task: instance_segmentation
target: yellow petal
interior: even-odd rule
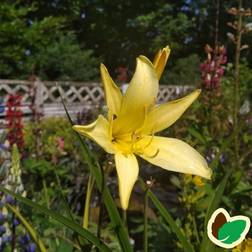
[[[145,122],[142,132],[145,134],[152,134],[160,131],[165,129],[177,121],[185,111],[195,100],[199,95],[201,91],[198,89],[183,98],[182,98],[156,106],[148,113]]]
[[[158,81],[156,73],[154,68],[151,62],[144,56],[137,57],[137,63],[135,73],[131,81],[124,97],[123,97],[121,109],[117,119],[114,121],[113,128],[113,133],[116,135],[124,134],[135,130],[139,128],[143,123],[146,115],[146,111],[155,104],[155,102],[158,92]]]
[[[114,147],[111,141],[109,133],[109,124],[107,120],[101,115],[99,115],[98,119],[94,122],[88,125],[74,125],[73,128],[76,131],[80,134],[89,138],[96,142],[99,145],[107,152],[110,153],[114,153]]]
[[[165,67],[170,54],[170,50],[169,46],[167,46],[161,50],[156,54],[154,59],[153,64],[158,76],[158,78],[159,80],[163,72]]]
[[[105,93],[105,97],[109,112],[109,118],[113,117],[113,115],[118,115],[121,106],[122,96],[121,92],[117,85],[114,82],[108,72],[107,68],[102,64],[101,63],[100,69],[102,81],[104,87]]]
[[[155,165],[165,169],[177,172],[196,175],[209,179],[211,178],[211,170],[208,166],[205,160],[196,150],[186,143],[180,140],[173,138],[158,137],[154,136],[154,137],[149,136],[141,140],[142,152],[138,154],[144,159]]]
[[[137,179],[139,171],[138,163],[136,157],[132,154],[124,155],[119,153],[115,155],[115,159],[117,174],[118,175],[119,187],[120,200],[122,208],[126,210],[128,208],[129,200],[133,187]]]

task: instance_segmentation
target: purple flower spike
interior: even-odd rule
[[[14,218],[13,223],[14,227],[17,227],[20,223],[18,219]]]
[[[4,223],[5,222],[7,217],[6,218],[6,214],[5,216],[1,211],[0,214],[0,224]]]
[[[29,234],[25,234],[25,235],[19,237],[18,240],[21,245],[25,245],[29,243],[30,239],[30,238]]]
[[[4,203],[1,199],[0,202],[0,208],[3,208],[5,203],[5,201]]]
[[[0,226],[0,235],[4,234],[6,232],[6,228],[4,226]]]
[[[10,243],[12,240],[12,235],[3,235],[2,238],[2,243],[5,244]]]
[[[36,250],[36,245],[33,243],[31,243],[27,246],[27,250],[25,251],[30,252],[35,252]]]
[[[10,195],[6,195],[5,198],[6,203],[10,203],[8,204],[13,205],[15,204],[15,199]]]

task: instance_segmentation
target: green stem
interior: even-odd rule
[[[42,180],[44,192],[45,199],[47,207],[48,209],[50,207],[48,193],[46,182],[44,178]]]
[[[126,229],[127,230],[128,230],[127,225],[127,211],[125,210],[123,210],[122,215],[123,223]]]
[[[35,230],[33,228],[21,214],[16,208],[8,204],[7,203],[7,208],[11,210],[24,226],[27,230],[33,239],[35,241],[41,252],[47,252],[47,251],[42,241],[39,237]]]
[[[200,244],[199,232],[198,232],[195,216],[195,212],[193,209],[192,214],[192,219],[194,231],[196,239],[197,244]]]
[[[144,199],[144,252],[148,252],[148,218],[147,214],[148,208],[148,188],[145,192]]]
[[[153,193],[150,188],[148,191],[148,194],[149,198],[158,210],[161,215],[164,219],[169,225],[171,229],[176,235],[180,242],[185,252],[195,252],[194,248],[193,247],[187,239],[187,238],[181,230],[181,228],[180,228],[161,202],[158,199]],[[147,187],[143,179],[139,178],[141,188],[142,187],[144,191],[145,189],[146,191]]]
[[[235,163],[236,168],[238,168],[239,162],[239,130],[238,119],[238,115],[240,104],[240,87],[239,89],[240,83],[240,77],[239,79],[240,71],[240,64],[239,66],[240,60],[241,43],[242,31],[242,15],[240,11],[241,11],[242,7],[242,0],[238,0],[239,5],[238,10],[239,11],[238,18],[237,30],[236,41],[235,64],[235,71],[234,76],[235,80],[234,91],[234,129],[233,134],[234,132],[234,143],[235,161],[234,165]]]
[[[99,212],[98,222],[97,229],[97,238],[100,239],[101,239],[101,231],[102,227],[103,213],[104,207],[102,199],[102,194],[100,194],[100,201],[99,199],[100,204],[98,205],[100,205]],[[98,250],[96,251],[98,252]]]
[[[94,185],[94,178],[91,173],[89,176],[86,195],[85,202],[85,204],[83,218],[83,228],[88,229],[89,220],[89,216],[90,202],[93,189]]]
[[[127,210],[123,210],[122,214],[122,218],[123,224],[127,233],[127,234],[129,238],[129,233],[127,221]]]
[[[12,239],[11,252],[15,252],[16,248],[16,228],[14,224],[14,213],[12,216],[12,224],[13,222],[12,227]]]

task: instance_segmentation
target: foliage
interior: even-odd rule
[[[50,16],[45,17],[41,20],[30,20],[27,15],[36,9],[34,5],[27,7],[21,5],[19,1],[13,2],[5,0],[1,2],[0,11],[1,22],[0,23],[0,45],[1,49],[0,56],[0,74],[1,78],[14,78],[18,76],[26,76],[32,72],[32,65],[28,63],[27,57],[31,54],[35,54],[40,48],[50,44],[57,34],[59,29],[64,19]]]
[[[80,47],[74,36],[70,31],[65,34],[63,28],[66,24],[66,20],[64,16],[55,16],[45,15],[40,18],[32,15],[38,11],[38,4],[34,1],[31,5],[27,6],[20,1],[13,4],[8,1],[1,2],[0,12],[1,16],[0,32],[1,36],[0,43],[1,50],[0,55],[0,74],[1,78],[27,78],[32,74],[40,74],[43,79],[52,80],[58,79],[63,80],[92,80],[97,78],[97,61],[93,56],[92,50],[86,50]]]
[[[164,45],[169,44],[173,51],[179,52],[186,39],[189,35],[188,33],[191,26],[191,22],[189,22],[188,18],[184,13],[180,12],[174,15],[173,10],[173,6],[170,4],[162,4],[160,8],[145,15],[139,15],[134,19],[128,21],[129,25],[135,28],[139,31],[139,30],[144,34],[146,34],[146,38],[151,45],[150,50],[155,51],[159,49],[160,45]]]
[[[73,139],[70,134],[71,128],[68,122],[65,118],[57,117],[55,118],[47,118],[43,119],[40,123],[41,131],[42,131],[41,136],[41,147],[43,151],[43,157],[47,160],[51,160],[56,157],[60,157],[66,155],[70,155],[74,153],[74,143]],[[33,133],[32,128],[34,127],[33,123],[26,124],[24,129],[25,147],[29,154],[33,153],[36,148],[34,138],[36,137]]]
[[[63,35],[56,41],[50,44],[35,55],[35,59],[33,58],[30,60],[35,63],[36,67],[36,71],[41,78],[47,80],[62,80],[81,81],[96,80],[98,77],[98,63],[98,59],[94,58],[92,50],[82,50],[78,44],[75,38],[70,34],[66,35]]]
[[[178,60],[189,58],[194,54],[204,57],[203,48],[207,43],[214,46],[214,40],[216,33],[216,13],[217,5],[208,0],[203,1],[197,0],[191,1],[179,0],[175,2],[162,0],[149,2],[142,0],[137,2],[132,0],[118,1],[116,5],[108,1],[97,0],[93,2],[87,1],[56,1],[52,2],[42,1],[12,1],[4,0],[1,5],[0,45],[1,49],[0,56],[0,77],[5,78],[26,78],[33,73],[42,74],[44,78],[54,78],[81,80],[91,80],[98,77],[96,72],[90,68],[96,65],[96,59],[101,57],[113,76],[117,67],[128,67],[131,72],[135,66],[131,63],[136,56],[141,54],[152,56],[154,51],[168,44],[172,47],[174,55],[171,60],[170,66],[176,66]],[[232,30],[225,25],[233,18],[226,10],[237,3],[233,1],[220,1],[219,14],[219,20],[222,25],[217,30],[220,43],[231,48],[227,52],[228,59],[232,61],[234,57],[233,48],[226,34]],[[251,68],[251,48],[242,54],[247,58],[248,67]],[[252,35],[246,35],[245,44],[251,44]],[[61,60],[56,61],[49,53],[64,59],[64,65]],[[251,7],[251,1],[243,1],[246,8]],[[80,62],[81,58],[91,63],[85,64]],[[47,59],[51,65],[51,71],[46,65]],[[168,78],[163,81],[175,81]],[[82,71],[88,71],[87,75]],[[78,64],[78,68],[74,67]]]
[[[195,54],[192,54],[185,58],[181,58],[177,60],[175,65],[168,71],[166,71],[162,77],[161,82],[162,83],[166,84],[167,83],[174,85],[198,85],[200,81],[200,74],[199,70],[200,60],[199,56]]]

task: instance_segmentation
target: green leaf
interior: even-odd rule
[[[56,176],[56,181],[58,186],[61,197],[63,201],[63,205],[69,218],[74,222],[77,222],[74,219],[73,214],[72,216],[71,210],[63,193],[63,188],[62,188],[60,180],[56,172],[54,170],[55,178]],[[78,236],[76,238],[79,246],[82,248],[81,242]]]
[[[246,221],[242,220],[233,220],[235,221],[226,222],[218,231],[218,240],[220,240],[224,243],[227,244],[231,244],[239,239],[241,236],[246,227]]]
[[[7,208],[12,211],[15,215],[20,221],[23,225],[28,231],[32,238],[39,248],[41,252],[47,252],[45,246],[42,241],[39,237],[39,236],[35,230],[30,224],[18,210],[18,209],[11,205],[7,204]]]
[[[90,171],[94,177],[98,188],[102,194],[103,200],[107,210],[109,216],[112,223],[114,227],[115,232],[121,245],[122,251],[129,252],[133,252],[133,250],[125,227],[119,213],[114,200],[110,193],[106,183],[104,183],[102,170],[97,160],[95,155],[89,150],[86,144],[79,134],[74,131],[74,133],[80,142],[83,153],[84,159],[89,167]],[[69,114],[63,99],[61,95],[62,103],[70,123],[73,125],[73,122]]]
[[[189,128],[188,130],[190,134],[200,141],[202,144],[207,144],[207,141],[203,135],[201,134],[196,130],[192,128]]]
[[[177,225],[175,221],[163,205],[158,199],[152,192],[149,188],[148,191],[148,195],[149,197],[160,213],[161,215],[164,219],[169,225],[171,229],[176,235],[180,242],[185,252],[194,252],[194,250],[192,246],[180,229]],[[146,186],[142,179],[140,179],[141,184],[144,188],[146,191]]]
[[[223,179],[217,187],[214,193],[213,194],[210,204],[205,217],[205,229],[203,239],[201,243],[201,252],[211,252],[215,251],[216,246],[212,243],[208,237],[207,232],[207,224],[212,214],[218,207],[222,199],[223,194],[229,177],[231,175],[232,169],[228,170],[228,171]]]
[[[57,252],[63,252],[61,251],[67,252],[71,252],[73,251],[73,247],[70,245],[72,244],[70,244],[65,241],[61,241],[56,251]]]
[[[16,199],[22,203],[43,213],[50,216],[52,218],[69,228],[73,231],[80,235],[80,236],[84,238],[94,245],[102,252],[110,252],[110,249],[89,231],[84,229],[79,225],[73,222],[72,220],[65,217],[45,207],[38,204],[7,189],[1,186],[0,187],[0,191],[2,191],[7,194],[9,194],[16,198]]]

